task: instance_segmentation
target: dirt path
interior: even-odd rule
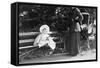
[[[70,61],[83,60],[92,60],[96,59],[96,51],[94,50],[91,50],[83,52],[83,54],[78,54],[78,55],[73,57],[71,56],[61,55],[57,56],[53,55],[51,56],[38,58],[24,61],[22,62],[20,62],[20,64],[33,63],[40,63],[49,62],[53,62],[66,61]]]

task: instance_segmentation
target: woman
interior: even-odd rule
[[[73,56],[77,55],[80,51],[80,47],[79,49],[80,45],[80,33],[81,29],[80,26],[81,22],[83,19],[83,17],[79,9],[74,7],[72,9],[71,15],[70,19],[71,18],[69,29],[69,54]]]

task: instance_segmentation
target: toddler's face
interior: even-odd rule
[[[42,33],[46,34],[47,32],[46,28],[44,28],[42,32]]]

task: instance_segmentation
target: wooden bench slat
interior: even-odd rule
[[[19,40],[19,44],[24,43],[34,42],[34,39],[26,39],[22,40]],[[58,37],[53,37],[53,39],[58,39]]]
[[[34,39],[27,39],[23,40],[19,40],[19,44],[23,43],[34,42]]]
[[[19,49],[24,49],[28,48],[37,47],[32,45],[26,45],[28,46],[19,47]],[[56,44],[59,44],[64,42],[56,42]]]
[[[40,33],[41,32],[23,32],[21,33],[20,31],[19,36],[25,36],[32,35],[36,35]],[[56,32],[49,32],[50,34],[54,33],[58,33]]]

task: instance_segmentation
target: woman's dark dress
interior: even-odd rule
[[[69,28],[69,32],[64,34],[68,36],[65,36],[66,40],[65,38],[66,51],[69,52],[70,55],[73,56],[77,55],[79,53],[80,39],[80,32],[78,30],[77,32],[75,31],[76,25],[77,22],[79,23],[82,19],[82,17],[76,8],[75,10],[74,8],[73,12],[70,13],[70,17],[69,21],[70,23]],[[76,21],[72,21],[72,19],[76,19],[74,18],[78,16],[79,18],[79,20],[76,22]]]
[[[70,45],[69,43],[70,49],[70,53],[69,51],[70,55],[72,55],[73,56],[78,54],[79,52],[79,48],[78,50],[80,43],[80,33],[78,32],[74,32],[70,34]]]

